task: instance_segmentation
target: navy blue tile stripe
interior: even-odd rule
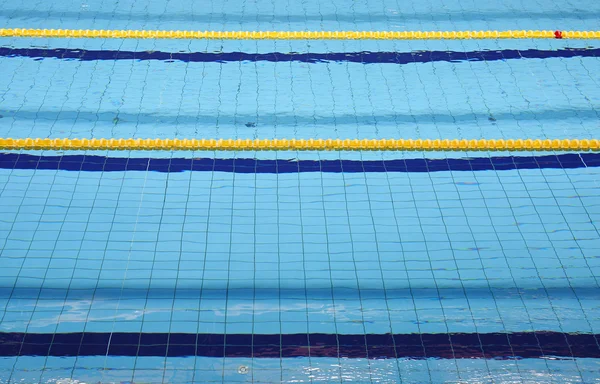
[[[330,173],[387,172],[420,172],[537,169],[555,168],[560,169],[590,167],[600,167],[600,154],[596,153],[566,154],[538,156],[513,156],[447,159],[408,159],[359,161],[355,160],[303,160],[295,161],[282,159],[272,160],[245,158],[229,158],[225,159],[205,158],[134,158],[85,155],[46,156],[14,153],[0,153],[0,169],[56,170],[97,172],[130,171],[178,172],[189,171],[211,171],[245,173],[277,173],[320,172]]]
[[[121,356],[163,356],[254,357],[259,358],[304,357],[399,358],[423,359],[428,358],[471,358],[502,359],[554,357],[569,358],[600,358],[599,335],[552,332],[491,333],[411,334],[359,334],[355,335],[329,334],[198,334],[170,333],[68,333],[50,334],[28,333],[0,333],[0,356],[94,356],[98,355]]]
[[[131,51],[103,50],[24,48],[0,47],[0,57],[25,57],[40,60],[47,58],[87,61],[104,60],[154,60],[168,62],[214,62],[221,63],[246,61],[251,62],[293,62],[312,63],[335,62],[349,62],[367,64],[380,63],[399,64],[441,62],[493,61],[506,60],[561,58],[586,57],[595,57],[600,56],[600,48],[570,48],[551,50],[528,49],[524,50],[489,50],[462,52],[450,51],[379,52],[299,53],[295,52],[287,53],[274,52],[270,53],[216,52],[191,52]]]

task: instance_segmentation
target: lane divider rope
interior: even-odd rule
[[[484,31],[201,31],[145,30],[97,30],[43,29],[8,28],[10,29],[0,29],[0,37],[35,37],[58,38],[129,38],[138,39],[142,38],[161,39],[206,39],[229,40],[385,40],[423,40],[456,39],[600,39],[600,31],[507,30],[503,31],[492,30]]]
[[[162,150],[175,151],[188,150],[211,151],[279,151],[291,150],[296,151],[324,150],[339,151],[458,151],[471,150],[494,151],[537,151],[541,150],[558,151],[600,151],[600,139],[594,139],[492,139],[415,139],[257,139],[114,139],[76,139],[22,138],[18,139],[0,138],[0,149],[7,150]]]

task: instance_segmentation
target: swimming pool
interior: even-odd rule
[[[579,151],[114,151],[50,150],[1,150],[0,168],[0,383],[121,383],[300,382],[507,383],[600,382],[600,232],[600,153]],[[0,37],[0,138],[319,139],[598,139],[600,65],[598,40],[538,39],[492,40],[321,40],[73,39]],[[600,4],[590,0],[554,2],[428,0],[423,2],[371,1],[256,1],[186,2],[37,1],[5,2],[0,3],[0,28],[250,31],[573,30],[597,30]]]

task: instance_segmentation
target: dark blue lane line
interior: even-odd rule
[[[600,48],[569,48],[553,50],[541,50],[537,49],[517,50],[512,49],[472,51],[467,52],[451,51],[380,52],[342,52],[320,53],[299,53],[295,52],[285,53],[276,52],[270,53],[222,52],[191,52],[131,51],[68,49],[22,48],[0,47],[0,57],[27,57],[39,60],[47,58],[66,59],[84,61],[107,60],[154,60],[168,62],[216,62],[220,63],[249,61],[250,62],[299,62],[306,63],[349,62],[367,64],[381,63],[401,64],[439,62],[493,61],[517,59],[540,59],[555,58],[596,57],[600,56]]]
[[[355,160],[272,160],[245,158],[229,158],[225,159],[205,158],[134,158],[81,155],[45,156],[28,154],[0,153],[0,169],[56,170],[100,172],[137,171],[172,172],[195,171],[212,171],[240,173],[262,173],[275,174],[313,172],[335,173],[410,172],[470,171],[530,169],[568,169],[600,166],[600,153],[589,153],[534,156],[511,156],[449,159],[408,159],[359,161]]]
[[[600,358],[600,348],[597,342],[599,335],[566,333],[545,331],[545,332],[420,334],[358,334],[354,335],[334,334],[197,334],[171,333],[64,333],[50,334],[28,333],[0,333],[0,356],[93,356],[98,355],[121,356],[159,356],[179,357],[186,356],[271,358],[290,357],[343,357],[376,359],[387,358],[439,358],[443,359],[464,358],[508,359],[553,357],[566,358]]]

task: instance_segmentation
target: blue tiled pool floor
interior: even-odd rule
[[[178,159],[176,167],[150,170],[85,169],[102,157],[92,157],[93,162],[71,156],[58,157],[59,164],[77,164],[55,170],[14,168],[2,171],[3,265],[1,279],[4,378],[69,377],[78,380],[151,382],[278,381],[333,381],[346,375],[360,381],[457,381],[486,382],[502,374],[508,382],[522,378],[587,382],[596,377],[598,360],[598,240],[594,219],[599,212],[594,155],[535,157],[537,168],[476,170],[465,160],[445,161],[461,169],[423,172],[421,161],[407,160],[401,171],[351,171],[353,165],[389,164],[370,160],[336,163],[350,166],[348,171],[315,172],[312,167],[272,172],[279,160],[265,163],[265,172],[204,168]],[[15,164],[57,160],[27,155]],[[524,157],[516,156],[512,164],[527,164]],[[247,366],[251,373],[236,373],[239,366]],[[335,160],[316,161],[321,169]]]
[[[600,154],[568,152],[327,152],[1,151],[0,156],[0,383],[372,383],[600,383]],[[81,138],[387,138],[510,139],[598,138],[600,66],[598,41],[556,40],[392,41],[224,41],[0,38],[0,137]],[[54,3],[0,0],[0,28],[167,29],[210,30],[597,30],[600,3],[589,0],[555,2],[434,0],[401,2],[386,0],[329,1],[240,0],[219,2],[68,0]]]

